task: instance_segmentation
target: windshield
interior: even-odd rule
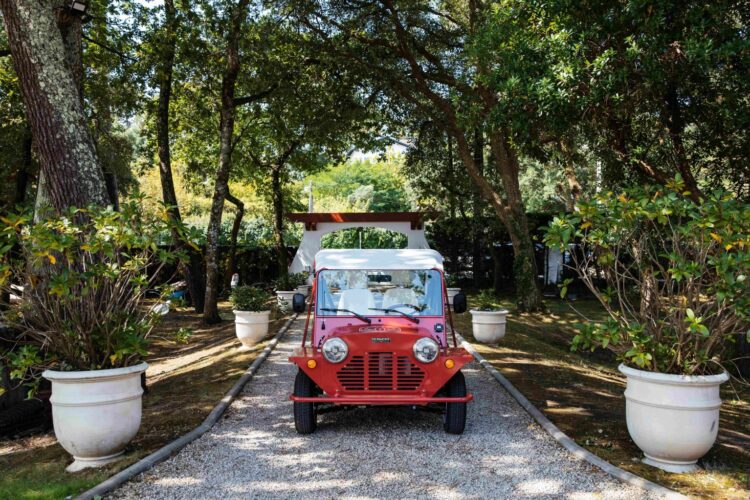
[[[367,316],[401,315],[402,312],[412,316],[442,316],[442,282],[440,273],[435,270],[323,270],[318,275],[317,309],[316,314],[323,316],[350,315],[354,313]]]

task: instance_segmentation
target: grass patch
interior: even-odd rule
[[[497,347],[476,344],[471,334],[471,318],[469,313],[456,315],[454,319],[457,330],[476,345],[478,351],[499,370],[538,408],[553,422],[580,445],[611,463],[640,476],[690,496],[725,498],[750,498],[750,388],[729,382],[722,387],[723,406],[717,443],[699,463],[705,470],[694,474],[670,474],[640,463],[642,454],[629,437],[625,421],[624,378],[616,369],[618,362],[609,350],[590,353],[571,353],[569,343],[581,318],[565,302],[550,299],[547,313],[521,314],[512,312],[508,317],[506,335]],[[603,312],[595,301],[581,300],[574,303],[575,308],[591,320],[603,319]],[[502,304],[513,312],[512,302],[505,300]],[[470,305],[475,297],[470,296]]]
[[[156,333],[149,358],[148,391],[144,396],[142,425],[136,438],[129,445],[122,459],[101,469],[91,469],[72,474],[63,471],[72,459],[55,440],[53,433],[0,443],[0,498],[17,499],[58,499],[77,494],[95,485],[199,425],[265,346],[268,341],[262,342],[251,351],[239,351],[233,323],[226,322],[208,327],[202,324],[199,316],[186,309],[179,309],[171,312]],[[170,340],[170,333],[181,327],[189,327],[195,331],[189,344],[179,345]],[[269,335],[275,334],[287,318],[276,315],[269,328]],[[228,303],[222,303],[222,315],[228,317],[232,315]]]

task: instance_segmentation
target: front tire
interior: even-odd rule
[[[465,428],[466,418],[466,402],[459,403],[446,403],[446,409],[444,417],[444,428],[447,433],[454,434],[462,434]],[[449,380],[445,387],[445,391],[448,397],[466,397],[466,387],[464,375],[459,371]]]
[[[295,426],[296,430],[299,434],[311,434],[316,430],[317,422],[317,417],[314,403],[309,403],[293,402]],[[304,371],[299,370],[295,378],[294,395],[301,397],[312,397],[316,395],[316,386],[310,377]]]

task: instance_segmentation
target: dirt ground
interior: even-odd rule
[[[225,321],[217,325],[205,326],[197,315],[187,308],[173,309],[153,334],[147,374],[147,392],[144,396],[142,425],[138,434],[128,447],[123,459],[102,469],[84,471],[74,474],[64,473],[64,468],[73,460],[57,443],[53,432],[12,441],[0,441],[0,498],[29,499],[64,498],[87,489],[199,425],[226,392],[243,373],[268,341],[261,342],[251,350],[242,351],[236,338],[230,305],[222,302],[221,313]],[[187,344],[176,344],[171,335],[181,327],[190,328],[194,333]],[[281,327],[287,318],[275,312],[269,331],[269,339]]]
[[[618,363],[610,351],[578,354],[570,352],[570,340],[580,319],[566,303],[556,300],[547,301],[549,312],[519,315],[511,312],[508,318],[507,333],[496,348],[475,343],[471,335],[471,320],[469,312],[456,316],[456,328],[539,409],[552,421],[579,444],[608,461],[638,475],[691,496],[710,498],[750,498],[750,388],[734,382],[725,384],[722,389],[723,404],[718,442],[700,463],[704,470],[694,474],[670,474],[640,463],[642,454],[629,437],[625,421],[624,378],[616,369]],[[574,306],[590,317],[601,316],[598,305],[592,301],[577,301]],[[512,304],[507,301],[506,305],[512,312]]]

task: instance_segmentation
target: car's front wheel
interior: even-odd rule
[[[459,403],[446,403],[446,408],[444,416],[444,428],[446,432],[453,434],[462,434],[465,428],[466,418],[466,409],[467,405],[464,401]],[[464,375],[459,371],[449,380],[445,387],[445,392],[448,397],[466,397],[466,385]]]
[[[314,403],[294,402],[294,418],[296,431],[300,434],[311,434],[316,430],[317,422],[317,417]],[[299,370],[295,379],[294,392],[295,396],[302,397],[312,397],[316,395],[316,388],[315,384],[309,376],[303,371]]]

